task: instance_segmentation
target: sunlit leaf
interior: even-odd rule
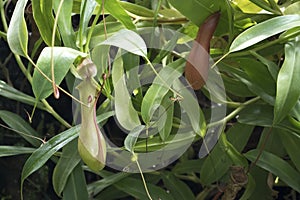
[[[28,34],[26,22],[24,16],[24,11],[27,4],[28,0],[19,0],[16,5],[10,22],[7,34],[7,39],[9,46],[13,53],[26,57],[27,55],[28,38]]]
[[[79,132],[79,126],[75,126],[53,137],[35,151],[33,153],[27,160],[23,168],[21,178],[21,184],[23,185],[24,180],[33,173],[45,164],[56,152],[78,136]],[[99,123],[104,120],[110,117],[115,113],[113,112],[109,112],[101,115],[97,117],[97,123]]]
[[[85,0],[81,1],[80,15],[79,28],[77,35],[76,42],[76,43],[79,48],[82,48],[85,43],[86,45],[87,28],[89,24],[91,16],[93,15],[93,12],[96,6],[96,4],[95,0]]]
[[[272,36],[292,28],[298,26],[300,26],[300,15],[286,15],[284,16],[280,16],[267,20],[252,27],[248,29],[236,37],[232,43],[230,47],[229,52],[233,52],[242,50],[268,38]]]
[[[132,31],[124,29],[123,29],[119,31],[100,44],[105,45],[110,45],[118,47],[123,49],[134,54],[139,55],[143,57],[147,55],[147,48],[145,43],[143,39],[136,33]]]
[[[299,99],[300,95],[300,90],[298,85],[300,81],[300,68],[299,64],[300,60],[299,58],[300,54],[300,49],[298,48],[300,44],[300,38],[297,38],[296,41],[289,42],[285,46],[285,59],[283,64],[279,72],[277,82],[277,88],[275,104],[274,109],[274,124],[279,123],[290,111],[295,105]]]
[[[125,10],[120,4],[119,1],[115,0],[111,0],[107,1],[104,1],[104,4],[105,10],[109,12],[112,16],[118,20],[128,29],[133,30],[136,28],[132,21],[130,17]],[[102,0],[95,0],[101,5],[102,5]]]
[[[112,69],[112,77],[114,88],[114,93],[115,97],[114,102],[115,109],[118,122],[123,128],[127,130],[131,130],[140,125],[141,124],[138,115],[137,111],[134,108],[132,104],[131,97],[128,91],[126,84],[125,73],[124,73],[122,57],[118,57],[114,62],[114,65]]]
[[[64,47],[54,47],[53,51],[55,52],[53,56],[54,60],[54,70],[55,82],[59,85],[62,81],[70,68],[75,59],[80,56],[82,57],[86,57],[86,54],[76,50],[70,48]],[[53,91],[51,82],[44,77],[37,69],[34,70],[32,88],[35,95],[38,100],[46,98],[51,95]],[[51,47],[45,47],[38,58],[37,65],[42,72],[51,80]]]
[[[51,47],[52,41],[52,35],[54,24],[54,18],[52,10],[52,0],[32,0],[32,8],[34,20],[37,26],[41,36],[46,44]],[[55,44],[57,47],[60,43],[60,38],[57,30],[55,37]]]

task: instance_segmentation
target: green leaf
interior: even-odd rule
[[[9,46],[13,53],[26,57],[28,56],[27,54],[28,38],[28,34],[26,22],[24,16],[24,11],[27,4],[28,0],[18,0],[16,4],[9,26],[7,33],[7,39]]]
[[[16,89],[4,82],[5,81],[0,80],[0,95],[7,98],[20,102],[33,106],[37,105],[37,108],[44,110],[46,109],[44,105],[40,102],[36,103],[36,99],[35,98],[20,91]]]
[[[41,146],[35,151],[33,153],[27,160],[23,168],[21,178],[21,185],[23,185],[24,180],[33,173],[41,167],[53,156],[56,152],[78,136],[79,132],[79,126],[75,126],[55,136]],[[97,123],[98,123],[110,117],[115,113],[113,112],[107,112],[97,117]]]
[[[136,33],[132,31],[124,29],[122,29],[110,37],[106,40],[101,43],[101,45],[110,45],[118,47],[123,49],[134,54],[144,57],[147,55],[147,48],[145,43],[143,39]]]
[[[6,146],[0,145],[0,157],[13,156],[19,155],[22,154],[29,154],[35,151],[35,149],[33,148],[17,146]]]
[[[119,173],[112,174],[109,176],[104,177],[100,180],[93,182],[88,185],[88,193],[96,195],[97,194],[106,188],[118,182],[126,177],[130,175],[130,173],[119,172]]]
[[[234,41],[232,43],[230,47],[229,52],[233,52],[242,50],[268,38],[272,36],[292,28],[298,26],[300,26],[300,15],[287,15],[283,16],[280,16],[267,20],[252,27],[248,29],[236,37]]]
[[[83,0],[81,1],[80,16],[79,29],[77,34],[76,43],[77,45],[80,49],[86,44],[87,28],[89,24],[91,16],[92,16],[95,8],[97,4],[96,3],[94,0]]]
[[[63,148],[61,157],[60,158],[54,169],[53,175],[52,178],[53,186],[54,190],[58,196],[61,196],[61,192],[62,193],[69,178],[74,169],[78,164],[81,160],[77,150],[77,140],[73,140]]]
[[[40,135],[30,126],[28,122],[26,122],[23,118],[16,114],[8,111],[0,110],[0,118],[10,127],[15,130],[19,132],[18,134],[35,147],[39,147],[41,145],[41,141],[31,137],[30,136],[36,137],[40,137]],[[23,133],[25,134],[20,134]]]
[[[159,73],[159,75],[154,79],[153,83],[147,91],[143,99],[141,107],[141,115],[143,119],[143,121],[147,124],[149,123],[155,111],[161,103],[162,100],[169,90],[174,80],[178,79],[181,75],[181,71],[183,70],[185,60],[184,59],[180,59],[174,62],[173,62],[167,66],[163,67]]]
[[[278,133],[285,149],[295,166],[298,170],[299,172],[300,170],[300,159],[298,151],[300,144],[300,135],[296,134],[292,132],[284,131],[278,131]]]
[[[228,170],[232,163],[228,156],[224,151],[219,143],[217,143],[214,147],[212,151],[208,155],[208,156],[205,160],[201,168],[200,174],[200,178],[201,182],[205,185],[209,185],[214,182],[221,178]]]
[[[86,54],[70,48],[64,47],[53,47],[54,69],[55,82],[58,86],[61,83],[76,58],[80,56],[82,57],[86,57]],[[52,83],[44,77],[37,69],[34,70],[32,88],[35,95],[38,100],[46,98],[53,93]],[[49,78],[51,79],[51,47],[45,47],[38,58],[37,65],[42,72]]]
[[[255,190],[256,184],[254,179],[252,175],[249,172],[248,177],[248,182],[246,186],[245,190],[241,198],[239,199],[242,200],[248,200],[251,196]]]
[[[300,65],[299,67],[300,59],[299,60],[300,53],[300,49],[298,48],[300,44],[300,38],[298,38],[294,41],[290,42],[285,45],[285,59],[283,64],[279,72],[277,82],[277,88],[275,104],[274,109],[274,124],[279,123],[282,119],[288,115],[290,111],[295,105],[299,99],[300,95],[300,90],[298,85],[300,81],[300,76],[299,78],[300,70]]]
[[[72,14],[73,0],[64,0],[62,4],[61,10],[59,16],[57,16],[58,18],[58,25],[60,34],[65,47],[69,47],[75,49],[76,49],[76,46],[75,41],[76,41],[75,37],[75,33],[72,26]],[[58,12],[58,7],[60,3],[60,1],[53,1],[53,6],[56,13]]]
[[[298,172],[293,168],[285,161],[279,157],[273,154],[263,151],[260,156],[259,160],[257,161],[256,165],[268,171],[277,176],[289,186],[298,192],[300,192],[300,179],[294,177],[300,177],[300,173]],[[245,154],[244,154],[250,161],[254,162],[259,154],[259,150],[255,149],[250,151]]]
[[[247,125],[239,123],[235,123],[226,133],[227,138],[230,143],[240,152],[242,151],[247,144],[248,141],[253,131],[254,127],[254,126]]]
[[[169,193],[173,196],[174,200],[188,200],[195,199],[195,197],[193,193],[186,183],[185,183],[177,178],[174,174],[169,172],[164,172],[166,173],[162,173],[162,177],[164,184],[164,186],[168,189]]]
[[[115,96],[114,103],[116,114],[117,119],[121,126],[127,130],[131,130],[140,125],[141,124],[139,118],[137,111],[134,108],[132,104],[131,98],[127,88],[125,77],[125,73],[124,73],[122,57],[118,57],[114,62],[114,65],[112,69],[112,77],[114,88],[114,94]]]
[[[128,177],[114,184],[115,187],[120,190],[138,199],[148,199],[148,197],[146,194],[144,186],[142,181],[134,178]],[[150,183],[149,182],[148,184],[146,179],[147,186],[150,194],[153,200],[154,199],[173,200],[172,196],[160,187],[157,186]]]
[[[65,188],[63,192],[63,200],[71,200],[69,199],[76,200],[88,200],[89,198],[87,190],[85,178],[81,164],[82,163],[80,163],[76,165],[73,171],[70,175]]]
[[[216,1],[206,0],[193,0],[185,1],[183,4],[182,0],[169,0],[169,1],[175,8],[199,27],[205,20],[206,18],[216,12],[221,11],[221,15],[220,22],[218,25],[220,30],[225,30],[227,31],[229,26],[228,23],[227,13],[226,6],[227,2],[223,0]]]
[[[54,18],[52,10],[52,0],[32,0],[32,8],[34,20],[39,30],[40,34],[44,41],[48,46],[52,46],[52,35],[54,24]],[[60,44],[60,38],[58,32],[59,31],[56,31],[55,40],[55,46],[59,46]]]
[[[132,130],[130,132],[127,136],[124,141],[124,145],[125,149],[129,151],[130,152],[134,152],[134,146],[137,141],[138,138],[140,134],[145,128],[145,126],[144,125],[140,125],[136,127]]]
[[[128,29],[132,30],[136,29],[136,28],[132,21],[130,17],[122,6],[121,6],[119,1],[115,0],[108,0],[110,1],[105,1],[104,4],[105,10],[109,12],[114,18],[118,20]],[[102,5],[102,0],[95,0],[100,4],[98,5]]]

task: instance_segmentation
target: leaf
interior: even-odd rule
[[[169,193],[173,196],[174,200],[188,200],[195,199],[195,197],[193,193],[186,183],[185,183],[177,178],[173,173],[169,172],[164,172],[166,173],[162,173],[162,177],[164,184],[164,186],[168,189]]]
[[[76,200],[88,200],[89,198],[87,190],[85,178],[81,164],[82,163],[80,163],[76,165],[73,171],[69,177],[68,181],[65,188],[63,192],[63,200],[71,200],[69,199]]]
[[[274,119],[273,123],[275,124],[279,123],[282,119],[288,115],[290,111],[295,105],[299,99],[300,95],[300,90],[298,85],[300,81],[299,75],[300,73],[300,68],[299,64],[300,60],[299,58],[300,54],[300,49],[298,48],[300,44],[300,38],[298,38],[294,41],[290,42],[285,45],[285,59],[283,64],[279,72],[277,82],[277,88],[275,104],[274,109]]]
[[[66,75],[71,66],[76,58],[80,56],[86,58],[87,54],[81,52],[70,48],[64,47],[53,47],[54,55],[53,54],[54,60],[54,73],[56,84],[60,84]],[[52,85],[36,68],[34,71],[32,84],[32,88],[37,100],[44,99],[51,95],[53,91]],[[37,65],[42,72],[49,78],[51,79],[51,47],[45,47],[38,58]]]
[[[0,157],[13,156],[19,155],[22,154],[29,154],[35,151],[35,149],[33,148],[18,146],[6,146],[0,145]]]
[[[180,81],[175,79],[174,84],[174,89],[181,92],[178,92],[182,95],[183,99],[179,101],[180,106],[182,107],[183,111],[187,113],[191,125],[193,129],[196,134],[202,137],[204,137],[206,132],[206,121],[203,113],[201,108],[199,106],[198,101],[194,94],[183,85]]]
[[[298,170],[299,172],[300,170],[300,158],[298,152],[298,151],[300,144],[300,135],[296,134],[292,132],[284,131],[278,131],[278,133],[285,149],[295,166]]]
[[[199,27],[205,20],[206,18],[216,12],[221,10],[221,17],[219,25],[218,25],[220,30],[228,30],[229,24],[228,22],[226,6],[227,2],[222,0],[217,1],[205,0],[193,0],[185,1],[184,3],[180,0],[169,0],[169,1],[175,8]]]
[[[61,157],[60,158],[54,169],[52,180],[54,190],[58,196],[61,196],[61,192],[62,193],[69,178],[74,169],[78,164],[81,160],[77,150],[77,140],[73,140],[63,148]]]
[[[200,175],[201,182],[205,185],[209,185],[214,182],[221,178],[228,170],[230,166],[232,163],[228,156],[221,147],[221,146],[218,142],[214,147],[212,151],[208,155],[208,156],[205,160],[201,168]]]
[[[76,41],[75,37],[75,33],[72,26],[72,14],[73,0],[64,0],[62,4],[61,10],[57,20],[60,35],[61,35],[62,40],[65,47],[69,47],[75,49],[76,49],[76,46],[75,41]],[[53,6],[56,13],[56,15],[58,11],[58,7],[60,3],[60,1],[53,1]]]
[[[248,181],[244,192],[241,198],[239,199],[242,200],[248,200],[251,196],[255,190],[256,184],[254,179],[252,175],[250,174],[246,175],[248,176]]]
[[[105,10],[109,12],[114,18],[118,20],[128,29],[132,30],[136,29],[136,28],[132,21],[130,17],[125,10],[120,4],[119,1],[115,0],[108,0],[110,1],[105,1],[104,4]],[[95,0],[100,4],[98,5],[102,5],[102,0]]]
[[[40,102],[37,103],[35,98],[20,91],[16,89],[4,82],[5,81],[0,80],[0,95],[7,98],[20,102],[33,106],[36,105],[38,109],[39,108],[43,110],[45,110],[46,109],[44,105]]]
[[[148,199],[148,197],[146,194],[144,186],[141,180],[136,179],[134,178],[128,177],[124,179],[123,179],[120,181],[115,183],[114,185],[117,189],[127,193],[128,194],[138,199]],[[172,196],[160,187],[157,186],[150,183],[147,183],[147,186],[150,194],[153,200],[154,199],[173,200]]]
[[[34,20],[38,28],[40,34],[44,41],[48,46],[52,46],[52,35],[54,24],[54,18],[52,10],[52,4],[53,0],[32,0],[32,8]],[[60,39],[58,31],[56,31],[55,38],[55,45],[58,46],[60,45]]]
[[[127,130],[131,130],[140,125],[141,125],[137,111],[134,108],[132,104],[131,98],[128,91],[125,78],[125,73],[124,73],[122,57],[118,57],[114,62],[114,64],[112,70],[112,77],[114,88],[115,101],[114,103],[116,114],[117,119],[119,124],[125,129]]]
[[[24,16],[24,10],[28,1],[29,0],[18,0],[16,4],[9,26],[7,33],[7,40],[10,48],[13,53],[26,57],[28,56],[27,54],[28,38],[28,34],[26,22]]]
[[[147,48],[145,43],[143,39],[136,33],[132,31],[125,29],[123,29],[114,34],[106,40],[101,43],[101,45],[109,45],[118,47],[134,54],[144,57],[147,55]]]
[[[130,175],[130,173],[118,172],[120,173],[111,174],[110,176],[104,177],[100,180],[93,182],[88,185],[88,193],[96,195],[97,194],[108,187],[118,182],[126,177]]]
[[[163,67],[159,73],[159,75],[154,79],[153,83],[147,91],[143,99],[141,107],[141,115],[143,119],[143,121],[147,124],[149,123],[155,111],[161,103],[162,100],[169,90],[174,80],[178,79],[181,75],[181,73],[183,69],[185,60],[184,59],[180,59],[176,61],[171,63],[167,66]]]
[[[41,141],[31,137],[30,136],[36,137],[40,137],[40,135],[30,126],[28,122],[26,122],[23,118],[16,114],[9,111],[1,110],[0,111],[0,118],[10,127],[15,130],[19,132],[18,134],[35,147],[39,147],[41,145]],[[24,133],[25,134],[20,134],[20,133]],[[28,135],[23,135],[26,134]]]
[[[300,15],[287,15],[283,16],[280,16],[267,20],[252,27],[248,29],[236,37],[234,41],[232,43],[230,47],[229,52],[233,52],[242,50],[253,45],[270,37],[277,34],[297,26],[300,26]]]
[[[51,139],[41,146],[35,151],[33,153],[27,160],[23,168],[21,178],[21,186],[22,186],[25,179],[45,164],[50,157],[54,155],[55,151],[56,152],[78,136],[79,130],[79,126],[75,126],[51,138]],[[110,117],[115,113],[113,112],[107,112],[97,117],[97,123],[98,123]]]
[[[256,164],[258,166],[268,171],[277,176],[289,186],[298,192],[300,192],[300,179],[294,177],[300,177],[300,173],[298,172],[293,168],[285,161],[279,157],[273,154],[269,153],[265,151],[262,151],[262,152],[259,159]],[[259,150],[255,149],[250,151],[245,154],[244,154],[250,161],[254,162],[259,154]]]
[[[238,123],[235,123],[226,133],[227,138],[230,143],[240,152],[242,151],[247,144],[248,141],[253,131],[254,127],[254,126],[247,125]]]
[[[130,152],[134,152],[134,146],[137,141],[138,138],[140,134],[145,128],[145,126],[144,125],[140,125],[136,127],[132,130],[130,132],[127,136],[124,141],[124,145],[125,149],[129,151]]]
[[[97,4],[96,4],[95,0],[85,0],[81,1],[80,15],[79,28],[77,35],[76,42],[77,45],[81,50],[83,46],[84,45],[86,44],[87,28],[89,24],[91,16],[92,16],[95,8]]]

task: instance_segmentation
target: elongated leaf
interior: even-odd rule
[[[78,164],[77,164],[75,168],[69,177],[65,190],[63,192],[63,200],[71,200],[69,199],[76,200],[89,200],[88,195],[85,178],[84,175],[83,170],[80,163]]]
[[[118,47],[123,49],[134,54],[139,55],[143,57],[147,55],[147,48],[145,43],[143,39],[136,33],[132,31],[124,29],[123,29],[119,31],[112,36],[108,38],[108,39],[101,43],[101,45],[110,45]]]
[[[29,154],[35,151],[35,149],[33,148],[17,146],[0,146],[0,157],[13,156],[19,155],[22,154]]]
[[[119,182],[115,183],[114,186],[123,191],[138,199],[148,199],[148,197],[146,194],[144,186],[141,180],[129,177],[124,179]],[[156,186],[152,184],[147,183],[147,186],[152,199],[156,199],[171,200],[173,199],[171,195],[169,194],[164,190],[160,187]],[[128,187],[129,184],[132,187]]]
[[[83,0],[82,2],[81,0],[80,18],[79,29],[77,35],[76,43],[79,48],[82,48],[85,43],[86,43],[87,29],[90,19],[96,6],[96,4],[95,0]]]
[[[298,152],[299,147],[300,143],[300,137],[299,135],[292,132],[282,131],[278,131],[280,138],[288,154],[298,171],[300,171],[300,158]]]
[[[229,52],[232,52],[239,51],[246,48],[251,46],[267,38],[287,30],[297,26],[300,26],[300,15],[284,15],[286,16],[281,16],[275,17],[271,19],[258,24],[248,29],[235,38],[230,47]]]
[[[48,46],[52,46],[52,35],[54,24],[54,18],[52,10],[52,0],[32,0],[32,7],[34,20],[44,41]],[[57,47],[60,43],[60,38],[57,30],[55,37],[55,44]]]
[[[35,105],[39,108],[44,110],[45,108],[45,106],[40,102],[36,103],[36,99],[35,98],[20,91],[16,89],[4,82],[5,81],[0,80],[0,95],[7,98],[20,102],[33,106]]]
[[[219,29],[225,31],[223,30],[228,30],[229,25],[228,24],[227,12],[226,7],[227,2],[223,0],[216,1],[206,0],[193,0],[185,1],[184,3],[180,0],[169,0],[170,3],[179,11],[185,16],[198,26],[199,26],[204,22],[207,17],[218,11],[221,11],[221,17],[219,25]]]
[[[60,84],[64,78],[71,66],[75,59],[80,56],[82,57],[86,57],[86,54],[76,50],[70,48],[64,47],[54,47],[53,52],[54,50],[54,73],[56,84]],[[32,88],[35,95],[38,100],[46,98],[51,95],[53,91],[51,82],[44,77],[37,69],[34,70]],[[49,78],[51,79],[51,47],[45,47],[38,58],[37,65],[42,72]]]
[[[114,87],[115,101],[115,106],[116,116],[118,121],[123,128],[127,130],[131,130],[140,125],[141,124],[138,115],[137,111],[134,108],[132,104],[130,95],[127,88],[125,78],[125,73],[124,73],[122,57],[118,57],[114,62],[114,65],[112,71],[112,78]]]
[[[283,64],[279,72],[277,82],[277,88],[275,104],[274,109],[274,124],[279,123],[290,111],[295,105],[299,99],[300,95],[300,91],[299,86],[300,78],[299,73],[300,75],[300,51],[299,47],[300,43],[300,38],[297,38],[296,41],[290,42],[285,45],[285,59]]]
[[[41,145],[41,141],[31,137],[30,136],[36,137],[40,137],[40,135],[30,126],[28,122],[27,122],[22,118],[18,115],[9,111],[0,110],[0,118],[10,127],[15,130],[19,132],[18,134],[35,147],[39,147]],[[23,133],[25,134],[20,134]]]
[[[131,152],[134,152],[134,146],[140,134],[144,129],[145,127],[144,125],[140,125],[140,126],[135,127],[128,135],[125,139],[124,144],[125,149]]]
[[[214,182],[221,178],[227,171],[232,163],[230,159],[227,154],[226,155],[223,149],[222,149],[220,144],[216,144],[216,145],[208,156],[205,160],[201,168],[200,175],[201,182],[205,185],[209,185]]]
[[[110,1],[105,1],[104,4],[105,10],[109,12],[112,16],[121,22],[127,29],[131,29],[132,30],[136,28],[128,14],[126,12],[124,8],[120,5],[119,1],[115,0],[108,0]],[[95,0],[100,4],[98,5],[102,5],[102,0]]]
[[[26,178],[37,170],[45,164],[53,154],[63,147],[78,136],[79,132],[79,126],[75,126],[55,136],[48,141],[40,147],[29,157],[24,166],[22,171],[21,180],[21,185],[23,185],[23,183]],[[115,113],[113,112],[107,112],[97,117],[97,123],[98,123],[110,117]]]
[[[264,169],[269,171],[280,178],[283,181],[289,186],[291,187],[298,192],[300,192],[300,179],[294,177],[300,177],[300,173],[298,172],[288,164],[288,163],[277,156],[273,154],[263,151],[259,159],[256,164],[258,166]],[[258,152],[260,151],[255,149],[250,151],[245,154],[244,154],[249,160],[253,162],[256,159],[260,152]]]
[[[103,177],[101,180],[93,182],[92,183],[88,185],[88,192],[89,194],[93,194],[95,195],[102,191],[104,189],[112,185],[117,182],[118,182],[124,178],[130,175],[130,173],[119,172],[121,173],[116,173],[106,177]]]
[[[26,22],[24,17],[24,13],[25,7],[28,1],[29,0],[18,0],[10,22],[7,34],[7,39],[9,46],[13,53],[26,57],[27,55],[28,38],[28,34]]]
[[[66,145],[63,149],[61,157],[55,167],[54,170],[52,179],[53,185],[54,190],[58,196],[60,196],[64,189],[67,182],[70,177],[70,174],[73,173],[74,168],[77,166],[81,159],[78,153],[77,148],[77,140],[73,140],[73,141]]]
[[[153,84],[151,85],[143,99],[141,107],[141,114],[143,119],[146,124],[150,122],[151,119],[154,112],[161,103],[162,100],[169,90],[174,80],[178,79],[181,75],[181,73],[183,69],[183,65],[185,61],[184,59],[180,59],[176,61],[165,67],[160,71],[158,76],[154,79]]]
[[[58,25],[60,34],[65,47],[69,47],[75,49],[76,49],[75,38],[75,33],[72,26],[72,14],[73,0],[64,0],[62,4],[61,10],[59,16],[57,16],[58,18]],[[58,12],[58,8],[60,1],[53,1],[53,6],[56,13]]]
[[[195,199],[195,197],[188,185],[184,183],[184,182],[180,180],[172,173],[169,173],[167,172],[162,174],[163,175],[162,178],[165,186],[169,191],[169,193],[173,196],[174,200],[188,200]]]

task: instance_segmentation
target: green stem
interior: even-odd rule
[[[7,40],[7,34],[4,32],[0,31],[0,38],[4,38],[2,39]]]
[[[87,53],[89,50],[89,45],[91,40],[92,34],[99,18],[101,15],[102,11],[102,7],[101,6],[95,17],[92,24],[87,36],[87,42],[86,40],[85,51],[83,52]],[[105,27],[105,24],[104,25]]]
[[[3,27],[5,32],[7,32],[8,28],[8,26],[6,20],[4,7],[3,0],[0,0],[0,13]]]
[[[258,96],[254,98],[247,101],[243,103],[241,103],[241,105],[224,118],[218,121],[210,123],[207,127],[212,127],[220,124],[225,123],[232,119],[233,118],[242,110],[248,105],[249,105],[259,100],[261,98]]]

